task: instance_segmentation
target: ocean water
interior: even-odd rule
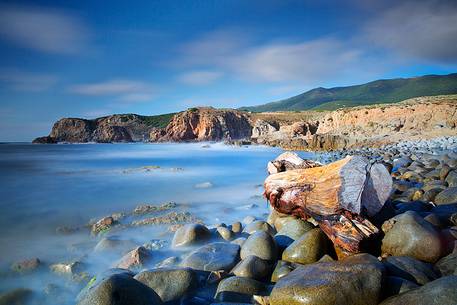
[[[268,213],[268,206],[262,195],[267,162],[280,154],[282,149],[258,146],[238,147],[228,146],[218,143],[195,143],[191,144],[88,144],[54,145],[0,144],[0,269],[0,292],[17,287],[27,287],[40,292],[49,284],[62,284],[71,291],[67,303],[72,304],[75,293],[81,288],[70,279],[49,272],[49,264],[74,260],[85,261],[89,274],[94,274],[111,266],[117,258],[94,254],[92,249],[101,237],[92,237],[84,226],[91,220],[118,212],[130,212],[136,206],[142,204],[159,204],[172,201],[178,203],[177,212],[188,212],[211,226],[222,222],[229,224],[248,215],[263,217]],[[169,241],[174,235],[167,231],[167,226],[151,226],[120,229],[108,234],[130,240],[139,245],[153,239]],[[15,275],[8,271],[12,262],[37,256],[44,264],[41,271],[23,275]],[[80,229],[71,234],[58,234],[55,229],[62,226]],[[172,250],[165,246],[155,260],[171,256]],[[309,153],[303,153],[303,157],[314,157]]]

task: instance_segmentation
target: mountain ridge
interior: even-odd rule
[[[381,79],[358,85],[334,87],[330,88],[318,87],[292,97],[256,106],[243,107],[239,108],[241,110],[255,112],[264,112],[314,110],[334,110],[342,108],[375,104],[390,103],[394,103],[411,98],[423,96],[429,96],[453,94],[457,94],[457,72],[445,75],[429,75],[407,78]]]

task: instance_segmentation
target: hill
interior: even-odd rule
[[[290,98],[257,106],[239,108],[242,110],[256,112],[283,111],[314,110],[333,110],[341,108],[384,103],[393,103],[415,97],[453,94],[457,94],[457,73],[453,73],[448,75],[428,75],[419,77],[378,80],[364,84],[345,87],[337,87],[328,89],[319,87]]]

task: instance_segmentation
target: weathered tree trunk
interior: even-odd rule
[[[364,217],[373,216],[382,208],[392,189],[392,180],[390,175],[383,165],[379,164],[371,165],[366,158],[355,156],[350,156],[336,162],[323,166],[304,169],[295,169],[270,175],[265,181],[265,196],[276,210],[281,213],[290,214],[306,219],[312,217],[318,222],[320,227],[338,247],[347,252],[354,253],[360,252],[364,241],[369,239],[378,233],[378,229]]]
[[[291,152],[284,152],[275,159],[275,160],[268,162],[267,168],[269,175],[276,173],[282,172],[293,169],[303,169],[317,167],[323,165],[318,162],[310,160],[305,160],[300,157],[295,153]]]

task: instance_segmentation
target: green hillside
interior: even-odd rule
[[[446,75],[428,75],[419,77],[382,80],[373,81],[365,84],[345,87],[337,87],[328,89],[324,88],[316,88],[296,96],[286,99],[257,106],[247,107],[240,108],[244,110],[256,112],[279,111],[314,110],[332,110],[340,108],[374,104],[399,102],[406,99],[421,96],[427,96],[453,94],[457,94],[457,73]]]
[[[146,124],[151,127],[161,128],[165,128],[171,120],[172,118],[176,113],[170,113],[166,114],[157,115],[149,116],[139,116],[142,121]]]

